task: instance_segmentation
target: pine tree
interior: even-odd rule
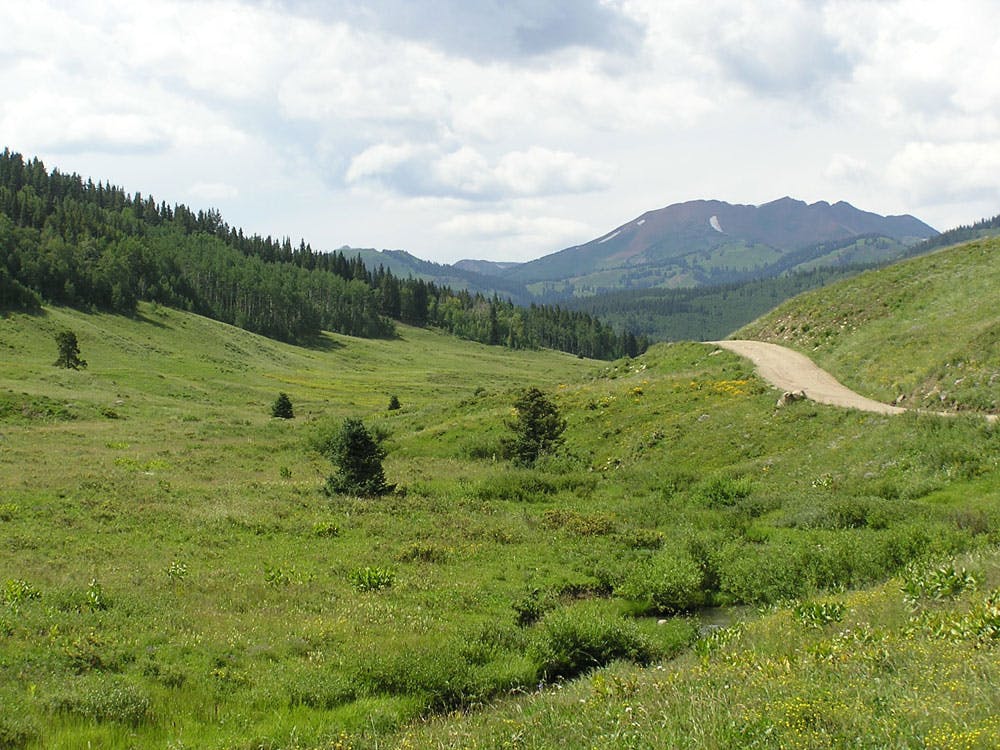
[[[87,367],[87,362],[79,357],[80,351],[77,338],[74,332],[67,330],[63,330],[55,334],[55,337],[58,349],[58,357],[53,365],[70,369],[78,369]]]
[[[533,387],[524,391],[514,402],[514,418],[506,423],[514,433],[512,437],[504,441],[505,450],[515,463],[525,466],[533,465],[540,455],[551,451],[561,443],[566,421],[561,416],[557,406],[538,389]]]
[[[394,487],[386,483],[381,460],[385,457],[385,452],[368,431],[360,419],[348,418],[326,448],[325,452],[337,468],[337,472],[327,478],[325,490],[329,494],[352,494],[362,496],[378,496],[391,491]]]
[[[273,418],[290,419],[294,418],[293,408],[292,403],[288,395],[281,391],[272,406],[271,414]]]

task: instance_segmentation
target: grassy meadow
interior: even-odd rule
[[[980,737],[995,737],[996,698],[983,699],[997,671],[989,591],[1000,583],[994,551],[1000,539],[1000,430],[977,417],[879,416],[803,403],[776,410],[774,393],[737,357],[701,344],[657,345],[642,357],[607,364],[549,352],[513,352],[402,326],[399,339],[375,341],[327,335],[311,349],[284,345],[186,313],[143,305],[135,319],[55,308],[0,319],[0,748],[107,748],[582,747],[789,747],[793,724],[806,740],[826,731],[834,748],[870,731],[871,746],[986,747],[945,742],[981,727]],[[370,499],[322,494],[331,466],[314,447],[347,417],[361,417],[386,447],[385,472],[396,493]],[[548,392],[568,422],[563,449],[527,469],[503,461],[501,442],[514,397],[528,385]],[[77,333],[86,370],[56,369],[54,334],[65,327]],[[941,672],[919,723],[896,700],[919,701],[912,680],[928,663]],[[973,573],[945,573],[938,588],[920,582],[957,555]],[[280,391],[292,397],[295,419],[271,419],[270,406]],[[831,720],[818,708],[831,696],[841,703]],[[911,598],[903,600],[898,581],[908,579]],[[403,408],[386,410],[393,394]]]

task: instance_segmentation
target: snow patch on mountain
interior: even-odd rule
[[[720,223],[717,215],[712,215],[709,221],[710,226],[717,232],[724,233]]]
[[[618,230],[599,240],[597,244],[602,244],[611,240],[618,236],[621,232],[621,230]]]

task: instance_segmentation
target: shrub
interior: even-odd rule
[[[401,651],[365,659],[355,681],[366,687],[369,692],[377,694],[420,696],[430,709],[436,710],[454,709],[488,697],[497,690],[479,679],[474,668],[463,659],[454,643],[445,646]]]
[[[275,418],[286,419],[290,419],[294,418],[293,407],[292,403],[288,395],[281,391],[272,406],[271,411],[271,416]]]
[[[23,717],[27,710],[22,706],[15,706],[4,700],[4,713],[0,715],[0,748],[13,750],[26,747],[38,738],[38,731],[36,727]]]
[[[635,566],[630,574],[616,593],[623,597],[644,603],[646,610],[662,614],[673,614],[690,610],[702,605],[704,601],[702,570],[696,561],[684,551],[664,550],[654,555],[643,565]]]
[[[562,418],[556,405],[537,388],[529,388],[520,394],[513,404],[514,417],[505,424],[515,434],[504,442],[506,453],[517,465],[531,466],[541,454],[552,451],[561,443],[566,421]]]
[[[474,489],[474,496],[480,500],[497,500],[519,502],[529,502],[539,500],[545,496],[554,494],[557,489],[553,483],[535,471],[527,470],[510,470],[484,479]]]
[[[609,613],[597,606],[589,604],[552,612],[541,622],[541,629],[532,646],[532,654],[538,665],[539,677],[546,680],[573,677],[591,669],[605,665],[617,660],[627,660],[645,665],[658,655],[649,640],[642,635],[635,623]]]
[[[83,680],[69,685],[64,692],[53,697],[50,701],[50,709],[55,713],[65,713],[100,722],[117,722],[136,727],[150,719],[151,702],[148,696],[137,687],[123,683],[108,684],[101,682]]]
[[[394,394],[390,396],[387,408],[390,411],[400,410],[401,406],[400,402],[397,396]]]
[[[552,601],[545,597],[539,589],[534,589],[524,593],[521,597],[512,602],[512,608],[516,615],[516,624],[520,627],[526,627],[533,624],[542,618],[544,614],[553,607]]]
[[[739,501],[744,500],[752,494],[752,480],[748,477],[734,477],[716,476],[703,483],[698,489],[698,494],[709,508],[720,508],[733,506]]]
[[[351,418],[345,420],[339,431],[325,446],[326,455],[337,467],[337,473],[328,477],[325,488],[328,494],[354,494],[362,496],[378,496],[390,491],[394,488],[386,483],[381,462],[386,453],[359,419]]]
[[[720,551],[717,560],[720,592],[730,596],[738,602],[749,604],[769,604],[801,597],[811,589],[813,584],[804,573],[804,554],[803,545],[791,543],[770,543],[759,545],[731,542]]]

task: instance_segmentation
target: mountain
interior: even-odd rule
[[[537,296],[573,296],[590,295],[618,289],[657,287],[689,287],[733,282],[778,274],[800,266],[809,267],[826,258],[830,264],[884,261],[901,256],[905,248],[938,233],[933,228],[912,216],[883,216],[858,209],[843,201],[831,205],[824,201],[810,204],[787,197],[759,206],[731,204],[716,200],[699,200],[680,203],[646,213],[593,240],[517,266],[504,273],[507,278],[522,282]]]
[[[913,216],[885,216],[860,210],[845,202],[809,204],[787,197],[760,206],[736,205],[716,200],[695,200],[650,211],[582,245],[570,247],[524,264],[465,259],[450,265],[431,263],[399,250],[362,250],[342,248],[346,255],[358,254],[371,271],[382,265],[397,275],[414,277],[460,289],[509,297],[516,302],[542,301],[551,303],[629,289],[680,288],[724,285],[777,276],[792,271],[879,263],[901,258],[917,243],[937,234],[936,230]]]
[[[515,262],[500,262],[485,260],[479,260],[465,259],[456,262],[453,267],[487,276],[499,276],[503,275],[507,272],[520,264]]]
[[[352,248],[345,246],[338,250],[348,257],[360,257],[365,266],[371,271],[376,271],[381,266],[400,278],[415,278],[456,289],[462,289],[490,296],[495,294],[518,303],[526,303],[530,296],[522,283],[505,278],[503,274],[517,263],[497,263],[490,261],[459,261],[453,265],[436,263],[421,259],[403,250],[381,250]]]

